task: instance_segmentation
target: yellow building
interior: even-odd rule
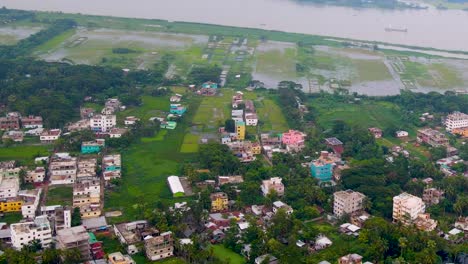
[[[261,145],[258,143],[253,143],[251,149],[253,155],[257,155],[261,154]]]
[[[452,133],[455,134],[461,135],[463,137],[468,137],[468,127],[464,127],[466,128],[456,128],[452,130]]]
[[[245,133],[246,129],[245,122],[241,121],[237,121],[239,122],[236,122],[236,127],[237,139],[240,140],[244,140],[245,138]]]
[[[21,211],[21,206],[22,208],[23,202],[20,200],[16,199],[13,199],[9,200],[1,200],[0,203],[0,213],[9,212],[16,212]]]
[[[228,197],[226,193],[222,192],[216,192],[218,193],[213,193],[210,195],[211,203],[211,211],[214,212],[220,212],[228,210]]]

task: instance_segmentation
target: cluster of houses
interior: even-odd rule
[[[11,140],[14,142],[23,142],[25,135],[36,135],[40,134],[43,130],[43,121],[42,117],[38,116],[28,115],[30,116],[23,116],[18,112],[11,112],[7,113],[5,117],[0,117],[0,130],[4,131],[2,137],[2,141]]]
[[[166,118],[155,118],[158,119],[161,123],[160,128],[174,130],[177,126],[177,122],[175,121],[179,119],[186,113],[187,109],[186,107],[179,103],[182,99],[182,95],[178,94],[176,94],[172,96],[171,95],[170,100],[171,104],[170,105],[169,113]]]

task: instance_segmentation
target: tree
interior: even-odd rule
[[[227,132],[234,133],[236,130],[235,121],[233,119],[229,119],[225,121],[225,131]]]
[[[75,249],[67,249],[62,252],[63,264],[70,264],[81,263],[83,260],[82,256],[80,252],[77,248],[73,248]]]
[[[41,259],[43,264],[61,264],[62,261],[61,256],[61,252],[60,250],[54,249],[49,248],[49,249],[44,250],[41,255]]]
[[[73,210],[71,222],[71,226],[78,226],[82,224],[81,214],[80,209],[79,207],[75,207]]]

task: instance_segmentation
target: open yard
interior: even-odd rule
[[[64,186],[51,186],[48,191],[46,199],[46,205],[66,205],[70,206],[72,205],[73,193],[73,189],[72,187]]]
[[[288,125],[287,121],[280,108],[272,99],[265,99],[260,102],[256,102],[257,110],[258,117],[261,124],[259,129],[263,132],[284,132],[288,129]]]
[[[34,158],[40,156],[48,156],[51,146],[45,145],[36,145],[32,146],[24,145],[17,145],[19,146],[3,147],[0,148],[0,161],[9,160],[20,160],[25,163],[30,164],[34,163]]]
[[[184,138],[183,143],[180,150],[181,153],[193,153],[198,152],[199,147],[199,143],[200,137],[197,135],[190,134],[186,134]]]
[[[213,248],[214,255],[227,263],[234,264],[241,264],[246,263],[245,259],[244,258],[233,251],[224,247],[223,245],[214,245],[210,246]]]

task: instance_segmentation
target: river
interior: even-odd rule
[[[357,9],[345,7],[329,6],[320,6],[309,4],[301,4],[287,0],[135,0],[131,1],[115,0],[0,0],[0,6],[11,8],[47,11],[60,11],[70,13],[76,13],[157,19],[163,19],[171,21],[182,21],[207,23],[232,26],[258,28],[319,35],[389,43],[450,50],[468,51],[468,12],[460,10],[438,10],[434,8],[423,10],[405,10]],[[408,32],[388,32],[383,29],[390,26],[394,28],[407,28]]]

